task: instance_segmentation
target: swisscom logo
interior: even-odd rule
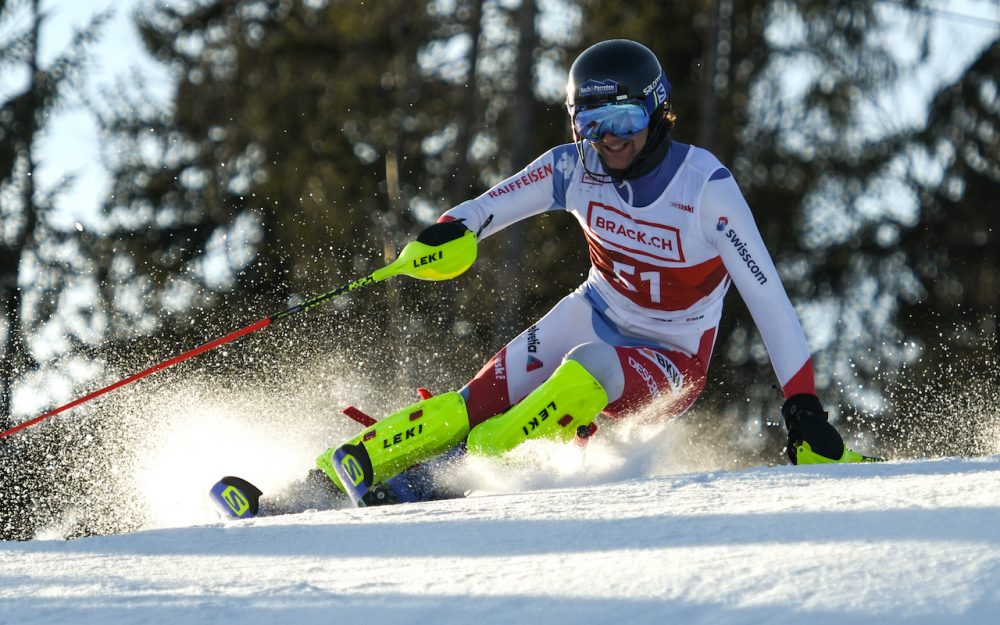
[[[741,239],[733,228],[725,229],[729,222],[726,217],[720,217],[716,227],[719,232],[725,231],[725,236],[731,243],[758,283],[761,285],[767,284],[768,280],[762,269],[757,263],[747,246],[747,242]]]

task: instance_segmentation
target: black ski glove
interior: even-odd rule
[[[461,221],[456,220],[435,223],[421,231],[417,237],[417,241],[426,245],[437,246],[461,238],[469,228]]]
[[[797,447],[803,441],[808,442],[813,452],[833,460],[839,460],[844,453],[844,444],[841,436],[827,420],[828,414],[824,411],[817,396],[809,394],[798,394],[787,399],[781,409],[788,432],[788,444],[786,452],[792,464],[797,464]]]

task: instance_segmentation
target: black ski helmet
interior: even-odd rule
[[[595,44],[583,51],[571,66],[566,87],[567,98],[566,103],[576,144],[582,164],[591,178],[603,182],[636,178],[651,170],[665,155],[669,148],[673,117],[670,113],[671,86],[655,54],[644,45],[628,39],[612,39]],[[635,160],[624,170],[611,169],[601,160],[607,175],[587,169],[584,151],[585,140],[578,136],[575,126],[575,117],[581,109],[625,102],[641,104],[649,117],[647,142]],[[664,120],[665,115],[671,120],[668,124]]]
[[[668,103],[671,87],[655,55],[645,46],[637,42],[625,39],[614,39],[595,44],[580,54],[571,66],[566,88],[567,96],[566,103],[571,115],[577,107],[587,107],[627,100],[643,102],[651,117],[656,107]]]

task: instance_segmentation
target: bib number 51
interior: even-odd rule
[[[624,287],[632,292],[643,295],[648,294],[649,300],[653,303],[661,303],[661,296],[660,283],[661,277],[659,271],[645,271],[641,272],[636,276],[636,267],[624,263],[614,262],[613,269],[616,276]]]

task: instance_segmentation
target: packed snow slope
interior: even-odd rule
[[[794,625],[867,621],[888,624],[991,624],[1000,620],[1000,458],[954,459],[850,466],[782,467],[650,477],[572,488],[550,488],[502,494],[480,493],[467,499],[366,509],[319,511],[239,522],[223,522],[80,539],[0,543],[0,624],[67,623],[100,625],[122,623],[435,623],[544,623],[552,625],[590,623],[789,623]]]

